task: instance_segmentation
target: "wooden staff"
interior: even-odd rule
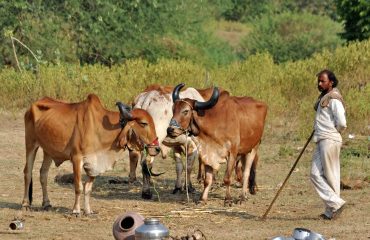
[[[314,134],[314,130],[313,130],[305,145],[304,146],[295,162],[292,167],[289,173],[284,181],[282,185],[278,191],[270,205],[262,217],[263,220],[265,220],[274,203],[282,190],[286,184],[286,183],[296,166],[298,162],[301,157],[307,146],[311,140]]]

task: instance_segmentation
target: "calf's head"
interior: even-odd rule
[[[123,104],[118,102],[117,105],[120,111],[120,117],[121,115],[120,123],[123,128],[121,132],[118,137],[118,145],[123,148],[127,147],[131,150],[136,150],[140,151],[147,150],[149,155],[156,156],[160,151],[159,143],[157,137],[154,123],[152,118],[150,114],[146,111],[142,109],[135,109],[131,110],[130,108]]]
[[[214,88],[213,93],[211,97],[208,101],[204,102],[199,102],[199,101],[187,98],[183,99],[179,99],[179,92],[182,87],[184,87],[183,83],[176,86],[173,91],[172,96],[174,104],[173,107],[173,116],[167,129],[167,135],[171,137],[176,137],[188,131],[194,135],[198,135],[199,131],[198,127],[195,122],[193,116],[194,112],[198,112],[204,110],[212,108],[217,102],[219,97],[219,91],[217,87]]]

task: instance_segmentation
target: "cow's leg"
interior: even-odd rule
[[[142,155],[141,163],[142,169],[143,180],[142,193],[142,198],[145,199],[151,199],[152,197],[151,188],[150,190],[151,178],[149,169],[145,169],[147,168],[151,168],[153,166],[148,166],[147,161],[144,155]]]
[[[32,203],[32,171],[36,155],[38,148],[33,141],[28,141],[27,136],[26,137],[26,163],[24,169],[24,195],[22,203],[22,208],[28,210],[29,210],[30,207]]]
[[[231,187],[231,179],[233,171],[235,167],[235,163],[236,157],[235,159],[236,154],[233,154],[231,152],[227,162],[227,165],[224,178],[224,182],[226,189],[224,204],[224,206],[232,206]]]
[[[256,182],[256,171],[258,160],[258,150],[252,163],[252,165],[250,171],[249,179],[248,184],[250,194],[255,195],[258,189]]]
[[[140,158],[141,154],[139,151],[129,151],[130,168],[129,171],[129,183],[135,182],[136,180],[136,170],[138,162]]]
[[[83,188],[81,177],[82,166],[83,164],[82,157],[80,156],[72,156],[72,161],[74,178],[75,196],[75,201],[73,209],[73,214],[78,215],[80,214],[80,198],[81,192]]]
[[[256,156],[257,152],[258,146],[254,147],[251,152],[247,154],[246,159],[244,158],[241,159],[242,163],[243,176],[242,181],[242,192],[240,196],[240,201],[241,203],[245,201],[247,199],[248,183],[250,175],[251,167],[254,160]]]
[[[245,159],[246,155],[244,154],[240,154],[242,155],[238,155],[236,162],[235,171],[235,178],[236,182],[235,185],[237,187],[242,187],[243,175],[243,165],[242,161],[246,161]]]
[[[196,191],[195,190],[192,185],[191,178],[192,171],[195,160],[198,156],[198,153],[196,149],[194,152],[188,153],[187,162],[187,178],[188,188],[188,192],[192,193]]]
[[[201,197],[200,201],[204,203],[206,203],[206,202],[208,198],[208,194],[212,184],[213,176],[213,168],[211,166],[205,165],[205,172],[204,185],[204,189],[202,194]]]
[[[90,206],[90,197],[92,190],[92,188],[95,177],[89,176],[88,177],[88,178],[84,185],[84,211],[86,215],[88,215],[92,213]]]
[[[198,170],[198,174],[197,177],[198,183],[201,183],[204,179],[204,173],[205,169],[204,168],[204,164],[203,164],[201,159],[199,155],[198,161],[199,160]]]
[[[52,159],[50,155],[48,155],[44,150],[44,155],[42,165],[40,169],[40,181],[42,188],[43,196],[43,200],[42,205],[43,209],[48,211],[52,207],[50,203],[50,201],[48,197],[47,186],[48,173],[52,162]]]
[[[175,147],[173,148],[174,152],[174,156],[176,169],[176,180],[175,187],[172,193],[175,194],[182,191],[182,181],[181,181],[183,169],[183,165],[181,157],[181,151],[182,153],[181,147]]]

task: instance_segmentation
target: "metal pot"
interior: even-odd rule
[[[325,240],[323,236],[322,235],[312,231],[311,230],[310,235],[305,239],[308,240]]]
[[[14,220],[10,223],[9,228],[12,230],[22,230],[24,227],[24,220],[20,220],[16,219]]]
[[[163,224],[162,225],[158,219],[150,218],[144,220],[144,224],[137,228],[135,232],[135,240],[159,240],[164,239],[169,236],[169,231]]]
[[[295,228],[293,232],[293,236],[292,237],[297,240],[304,240],[310,235],[311,231],[309,229],[301,228]]]
[[[280,236],[276,237],[275,237],[272,239],[270,240],[295,240],[295,239],[291,237],[287,237]]]
[[[270,240],[284,240],[287,238],[280,236],[276,237],[275,237]]]

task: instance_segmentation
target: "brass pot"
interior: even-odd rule
[[[113,225],[113,234],[115,239],[118,240],[134,240],[135,238],[135,230],[144,223],[144,217],[139,214],[134,212],[129,211],[117,217]]]

